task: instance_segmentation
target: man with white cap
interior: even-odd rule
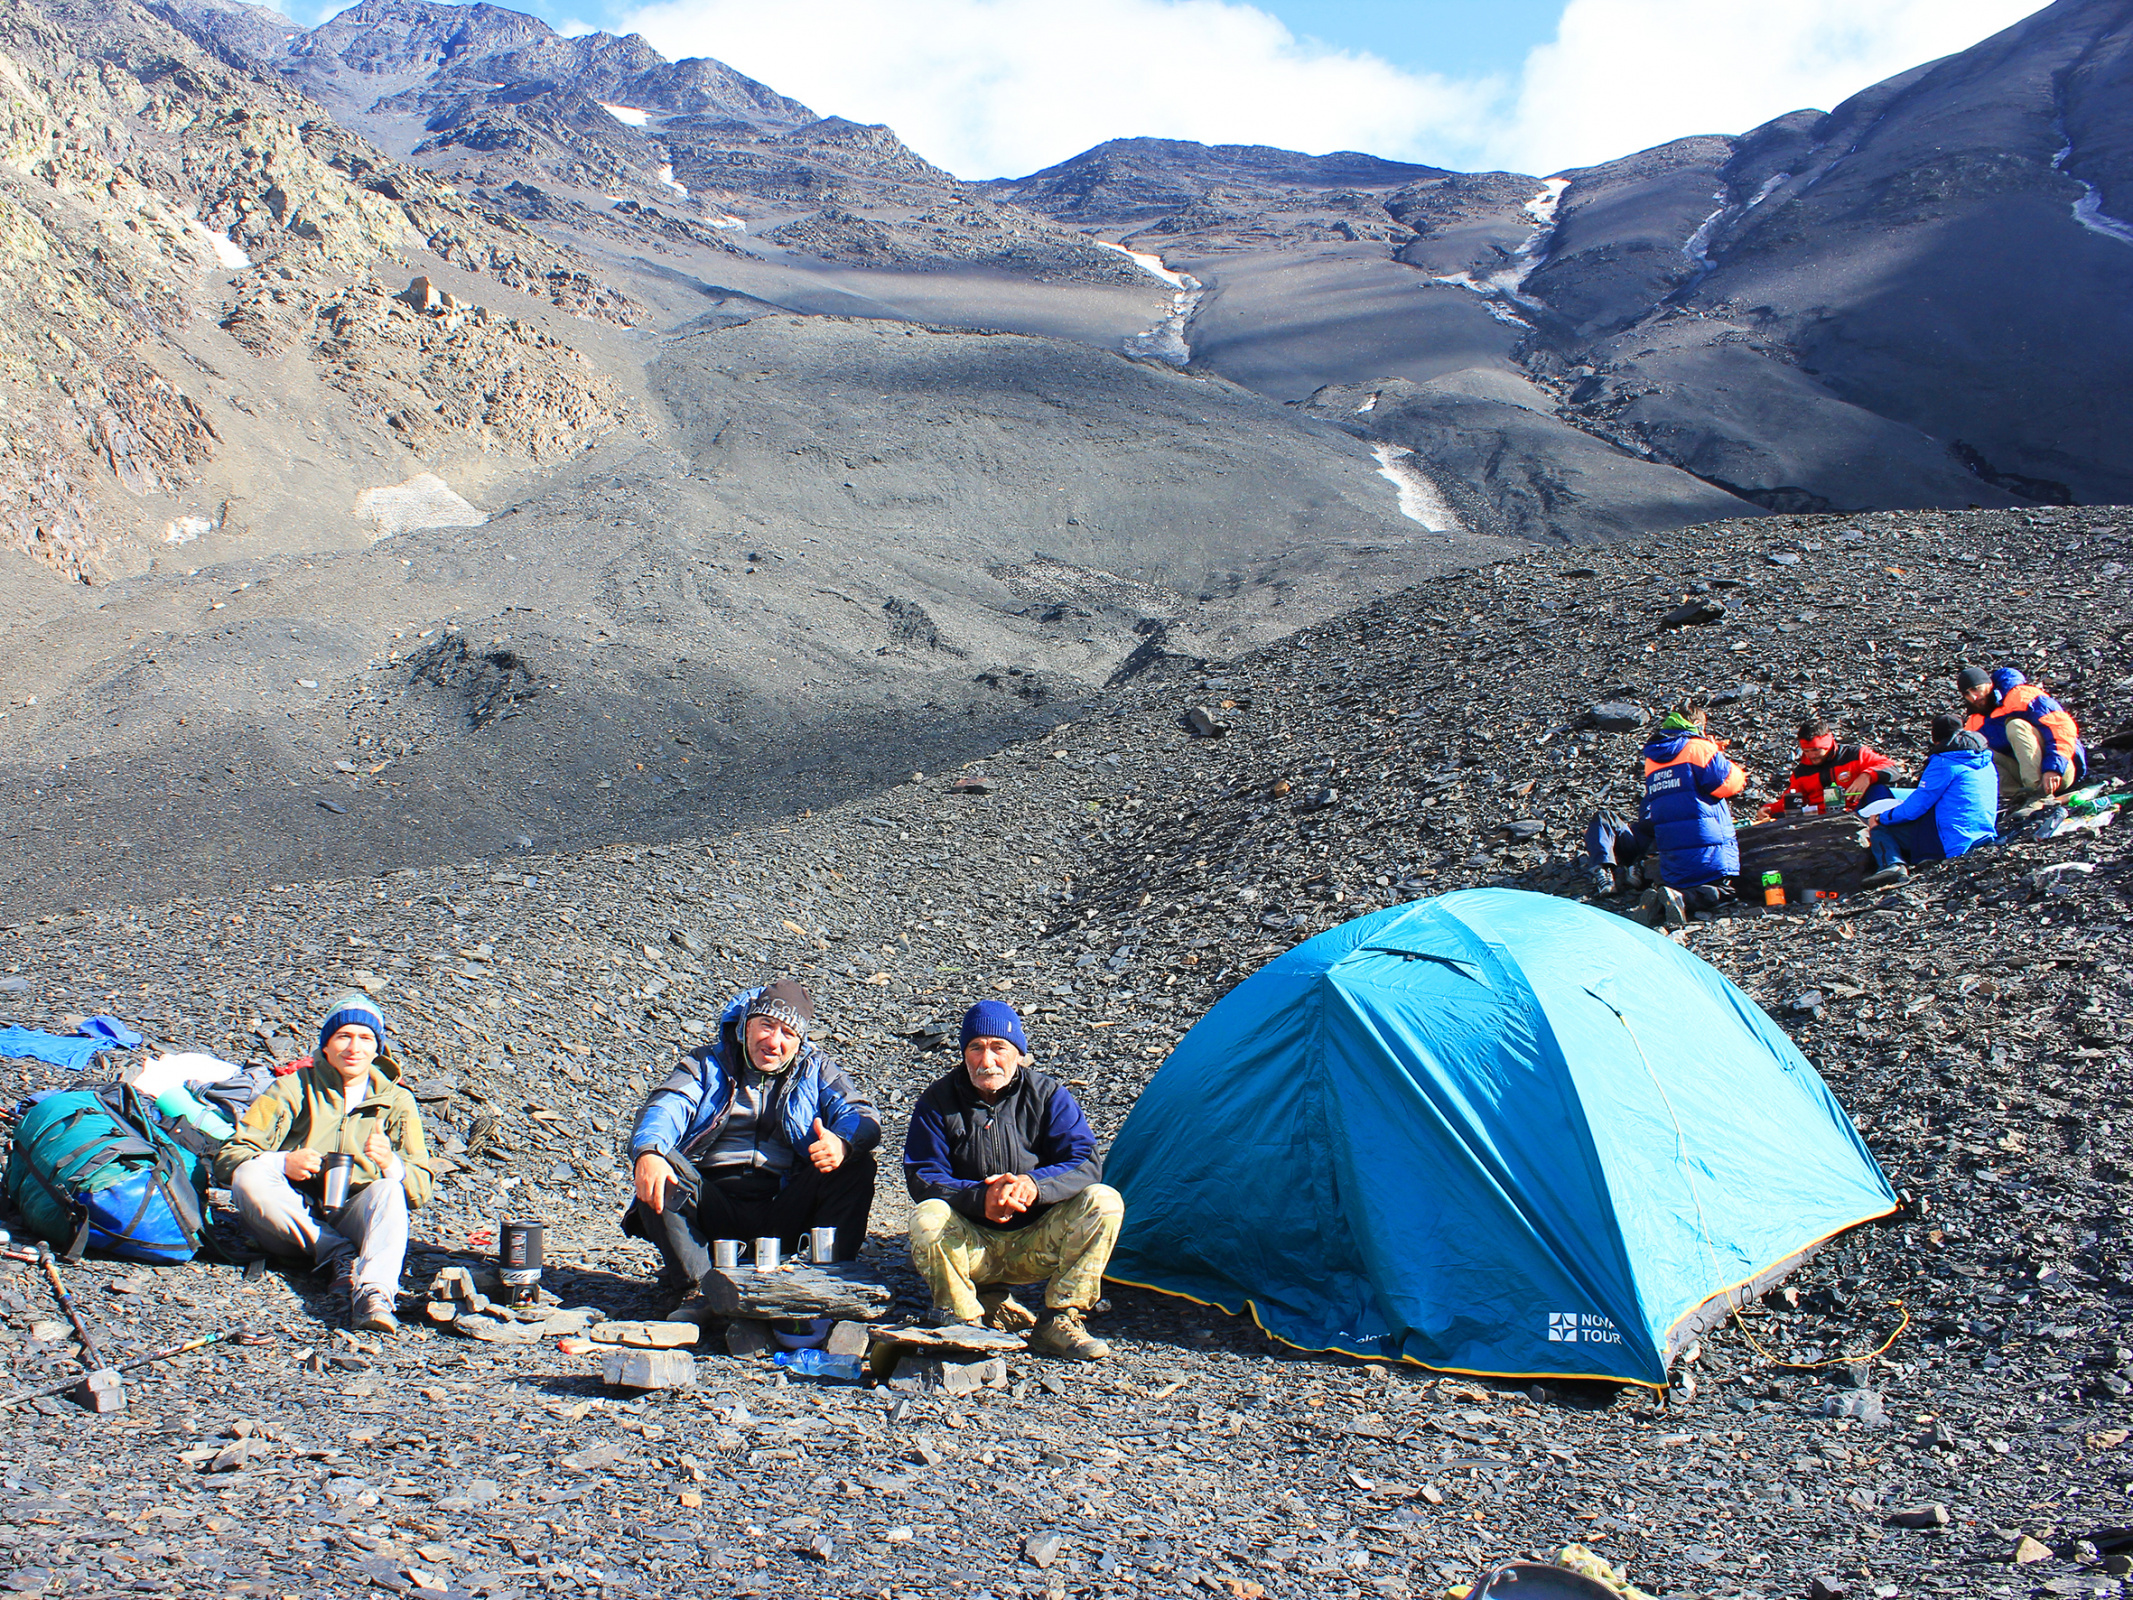
[[[307,1064],[278,1078],[249,1105],[233,1136],[214,1155],[214,1176],[230,1189],[239,1224],[270,1255],[306,1257],[335,1272],[335,1289],[348,1298],[350,1327],[384,1333],[397,1329],[394,1309],[409,1236],[409,1213],[429,1200],[433,1183],[418,1105],[401,1083],[402,1071],[391,1052],[381,1012],[365,995],[350,994],[333,1004],[321,1027],[317,1051]],[[352,1156],[346,1204],[327,1210],[323,1173],[329,1156]]]
[[[1123,1220],[1123,1197],[1101,1182],[1102,1159],[1084,1111],[1063,1083],[1034,1069],[1020,1018],[1002,1001],[983,1001],[968,1010],[961,1025],[963,1064],[933,1084],[914,1108],[903,1153],[907,1187],[916,1205],[908,1225],[912,1264],[930,1288],[936,1319],[1012,1331],[1031,1327],[1030,1348],[1068,1359],[1097,1360],[1111,1352],[1085,1328]],[[1043,1310],[1035,1316],[1011,1297],[1010,1286],[1046,1278]]]

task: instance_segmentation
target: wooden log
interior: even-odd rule
[[[718,1315],[765,1320],[804,1320],[822,1317],[872,1323],[886,1315],[894,1296],[886,1286],[860,1276],[847,1266],[825,1268],[801,1265],[762,1274],[747,1266],[733,1269],[714,1268],[702,1279],[701,1290]]]
[[[1770,869],[1779,871],[1789,898],[1797,900],[1803,891],[1828,890],[1844,894],[1857,893],[1862,878],[1873,870],[1873,858],[1862,842],[1865,826],[1855,815],[1815,813],[1785,816],[1738,830],[1741,870],[1735,882],[1742,901],[1752,904],[1762,903],[1762,874]]]

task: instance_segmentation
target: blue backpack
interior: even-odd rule
[[[26,1107],[15,1130],[3,1178],[7,1197],[38,1236],[65,1247],[71,1261],[90,1248],[154,1265],[190,1261],[201,1246],[203,1233],[202,1172],[200,1157],[162,1127],[152,1104],[127,1085],[44,1094]]]

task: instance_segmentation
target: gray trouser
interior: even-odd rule
[[[281,1153],[266,1153],[242,1162],[232,1176],[231,1195],[240,1225],[265,1251],[278,1256],[307,1256],[323,1267],[353,1258],[355,1287],[396,1295],[409,1239],[409,1215],[404,1187],[399,1182],[379,1181],[365,1185],[329,1223],[321,1220],[312,1200],[289,1183]]]

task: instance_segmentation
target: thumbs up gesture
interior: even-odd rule
[[[814,1138],[805,1151],[816,1170],[825,1174],[836,1170],[845,1158],[847,1144],[837,1136],[824,1128],[821,1118],[817,1117],[813,1125]]]

